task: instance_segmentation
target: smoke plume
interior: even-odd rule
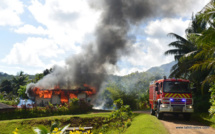
[[[196,2],[193,0],[152,0],[92,0],[88,3],[95,9],[98,10],[102,10],[101,20],[95,32],[95,42],[89,44],[84,46],[83,50],[80,54],[70,57],[66,59],[66,67],[61,67],[55,66],[52,73],[46,76],[35,84],[28,85],[28,89],[35,86],[45,89],[51,89],[55,87],[53,86],[59,85],[60,88],[65,88],[70,89],[74,86],[80,86],[86,84],[93,86],[98,90],[105,79],[107,74],[107,67],[111,66],[115,66],[120,57],[130,53],[132,43],[135,41],[135,36],[129,34],[130,28],[135,25],[138,25],[147,20],[152,18],[167,17],[177,16],[177,12],[183,9],[185,10],[189,8],[192,2]]]

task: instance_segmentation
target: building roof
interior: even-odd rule
[[[14,107],[9,105],[3,104],[5,103],[0,103],[0,110],[5,109],[12,109],[16,107]]]
[[[88,88],[77,88],[75,89],[39,89],[42,90],[46,91],[44,90],[55,91],[60,91],[58,90],[65,91],[75,92],[78,91],[92,91],[92,89]]]

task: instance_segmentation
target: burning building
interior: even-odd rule
[[[87,86],[89,85],[84,84],[84,86],[72,89],[62,89],[58,87],[58,86],[53,89],[44,89],[37,87],[31,87],[28,93],[35,102],[36,105],[39,106],[45,106],[49,104],[50,103],[54,105],[64,104],[65,103],[69,103],[71,99],[76,98],[83,100],[87,102],[90,102],[91,98],[96,92],[96,91],[93,87]]]
[[[58,66],[54,66],[52,72],[44,77],[32,86],[30,83],[27,87],[26,92],[29,98],[33,98],[36,102],[37,105],[50,102],[54,104],[58,104],[68,102],[70,98],[79,97],[87,98],[90,94],[94,94],[95,90],[90,91],[87,87],[83,88],[72,88],[73,85],[80,87],[85,83],[91,86],[96,87],[97,93],[102,87],[102,83],[106,80],[107,76],[117,70],[117,64],[120,58],[127,55],[132,53],[135,47],[132,46],[136,43],[135,29],[138,25],[142,28],[138,28],[138,33],[142,33],[139,31],[144,27],[143,22],[151,19],[163,17],[176,17],[179,12],[182,8],[187,9],[194,3],[194,0],[187,1],[175,0],[177,1],[169,0],[162,0],[162,2],[158,0],[154,1],[150,0],[90,0],[89,3],[91,7],[101,11],[101,17],[96,28],[94,32],[95,38],[91,41],[86,44],[82,44],[83,49],[78,53],[66,58],[65,62],[65,66],[62,67]],[[61,88],[57,89],[53,88],[58,84]],[[74,15],[72,14],[64,14],[69,17]],[[176,2],[181,4],[175,4]],[[138,39],[142,39],[142,37]]]

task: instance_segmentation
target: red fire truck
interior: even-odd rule
[[[179,114],[183,114],[184,118],[187,120],[189,120],[191,115],[194,111],[193,106],[193,101],[190,87],[189,86],[190,81],[183,79],[178,79],[172,78],[166,79],[166,77],[164,77],[164,79],[157,80],[150,83],[149,92],[149,101],[151,109],[151,115],[155,115],[155,113],[158,119],[164,118],[163,117],[164,113],[172,113],[177,115]]]

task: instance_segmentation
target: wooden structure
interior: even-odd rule
[[[54,105],[57,105],[65,103],[69,103],[71,99],[76,98],[83,100],[85,100],[87,102],[89,101],[89,97],[91,94],[92,90],[88,88],[85,88],[81,89],[55,89],[49,90],[41,89],[43,90],[37,89],[34,92],[35,100],[35,104],[38,106],[45,106],[49,104],[50,103]]]
[[[3,104],[5,103],[0,103],[0,112],[5,112],[12,111],[16,109],[17,108],[9,105]]]
[[[73,132],[77,131],[81,131],[83,133],[91,133],[91,130],[94,128],[92,127],[70,127],[65,130],[66,133],[72,131]]]

